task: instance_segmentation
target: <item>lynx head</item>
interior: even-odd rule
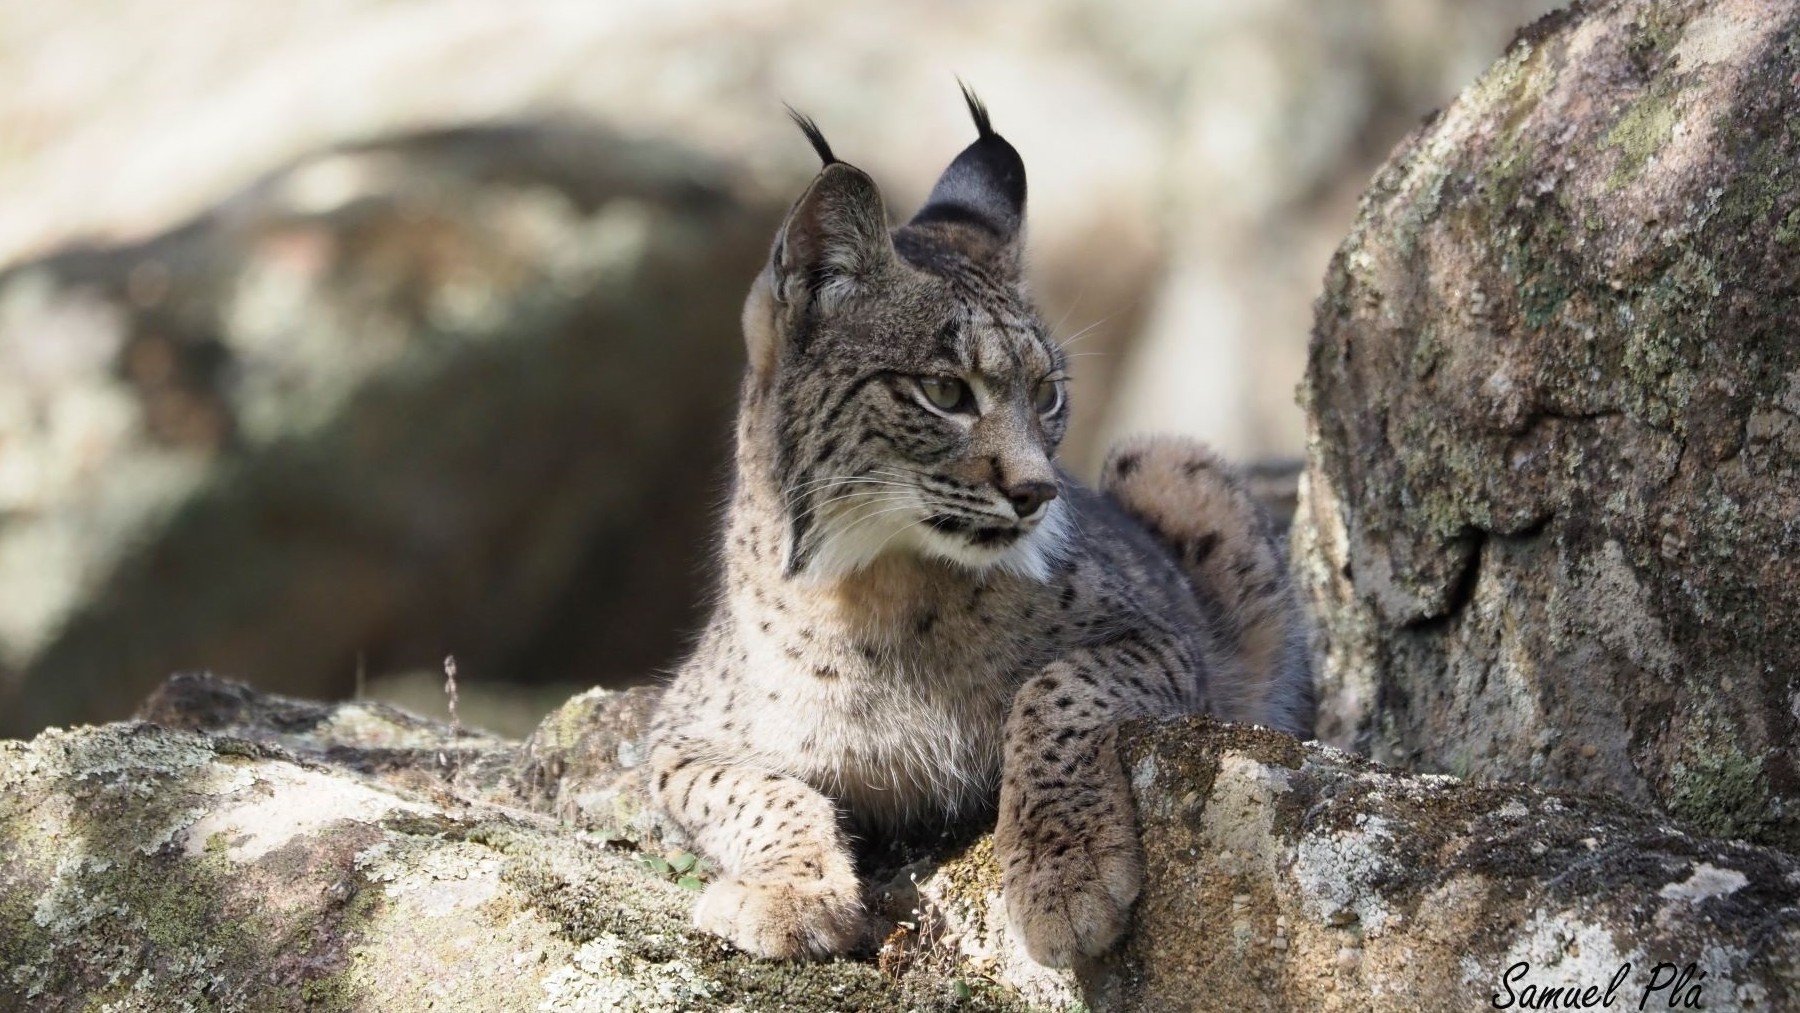
[[[1051,461],[1067,425],[1064,355],[1050,339],[1024,291],[1020,272],[1026,174],[1018,152],[991,128],[985,107],[964,88],[979,138],[950,162],[921,210],[901,228],[890,229],[879,189],[866,173],[836,158],[813,122],[794,114],[825,165],[791,210],[775,239],[769,263],[753,287],[743,314],[749,361],[744,410],[766,436],[787,525],[787,575],[833,576],[852,572],[886,553],[912,553],[981,571],[997,567],[1041,579],[1047,576],[1065,538],[1066,506],[1057,499],[1059,476]]]

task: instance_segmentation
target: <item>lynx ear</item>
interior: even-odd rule
[[[1023,161],[1013,146],[993,130],[986,108],[965,83],[961,89],[978,131],[978,139],[955,158],[937,181],[924,206],[908,224],[953,223],[966,224],[985,233],[999,252],[1014,253],[1023,227],[1026,193],[1026,179]]]
[[[771,258],[775,301],[787,306],[802,306],[809,300],[817,300],[828,309],[867,285],[896,259],[881,193],[868,174],[836,158],[814,122],[790,109],[790,113],[821,157],[824,166],[793,207],[776,238]]]
[[[769,262],[752,286],[743,311],[743,326],[751,365],[758,375],[768,377],[779,357],[784,336],[809,308],[828,312],[871,283],[897,259],[879,189],[867,174],[837,158],[813,121],[790,108],[788,112],[819,154],[824,166],[792,208],[775,236]]]

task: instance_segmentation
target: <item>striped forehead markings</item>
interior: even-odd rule
[[[1028,381],[1036,381],[1035,373],[1039,371],[1035,363],[1041,359],[1045,373],[1056,366],[1056,355],[1031,328],[987,324],[972,326],[961,335],[963,347],[969,350],[969,355],[960,361],[969,373],[988,378],[1008,378],[1019,376]]]
[[[962,264],[960,270],[939,275],[950,289],[956,308],[955,316],[938,330],[933,351],[940,358],[956,363],[964,372],[994,376],[1026,372],[1030,360],[1041,359],[1053,370],[1059,358],[1045,340],[1035,316],[1016,289],[973,264]]]
[[[951,321],[939,328],[935,339],[936,343],[933,351],[935,357],[948,360],[965,370],[969,368],[969,361],[966,335],[968,328],[965,321]]]

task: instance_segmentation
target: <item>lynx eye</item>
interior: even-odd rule
[[[1033,395],[1033,404],[1036,411],[1043,415],[1050,415],[1061,407],[1063,395],[1061,383],[1053,379],[1047,379],[1040,382],[1035,389]]]
[[[944,412],[968,412],[974,409],[973,394],[967,383],[955,378],[932,376],[923,376],[917,380],[920,391],[931,405]]]

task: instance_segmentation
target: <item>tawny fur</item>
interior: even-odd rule
[[[745,306],[747,368],[738,425],[734,486],[723,529],[721,590],[709,624],[660,705],[651,736],[649,779],[655,800],[724,872],[697,903],[697,924],[770,958],[824,956],[863,944],[867,925],[852,844],[995,815],[1010,920],[1034,958],[1056,966],[1105,950],[1123,930],[1142,877],[1135,816],[1115,742],[1120,720],[1195,711],[1307,734],[1309,680],[1299,618],[1278,542],[1230,469],[1192,440],[1135,441],[1111,455],[1096,493],[1052,467],[1068,411],[1060,394],[1065,358],[1037,317],[1019,282],[1024,167],[977,111],[982,137],[952,164],[922,213],[891,233],[871,179],[833,159],[795,206]],[[922,393],[919,376],[966,381],[967,410],[939,406]],[[1017,496],[1038,482],[1059,493],[1045,506]]]
[[[1196,440],[1169,436],[1142,436],[1125,439],[1111,448],[1101,470],[1100,488],[1136,517],[1174,553],[1199,594],[1209,597],[1219,634],[1242,668],[1243,678],[1219,689],[1243,695],[1229,706],[1233,712],[1258,714],[1273,728],[1310,728],[1314,704],[1309,680],[1294,680],[1290,674],[1308,669],[1308,632],[1288,574],[1285,546],[1237,470]]]

